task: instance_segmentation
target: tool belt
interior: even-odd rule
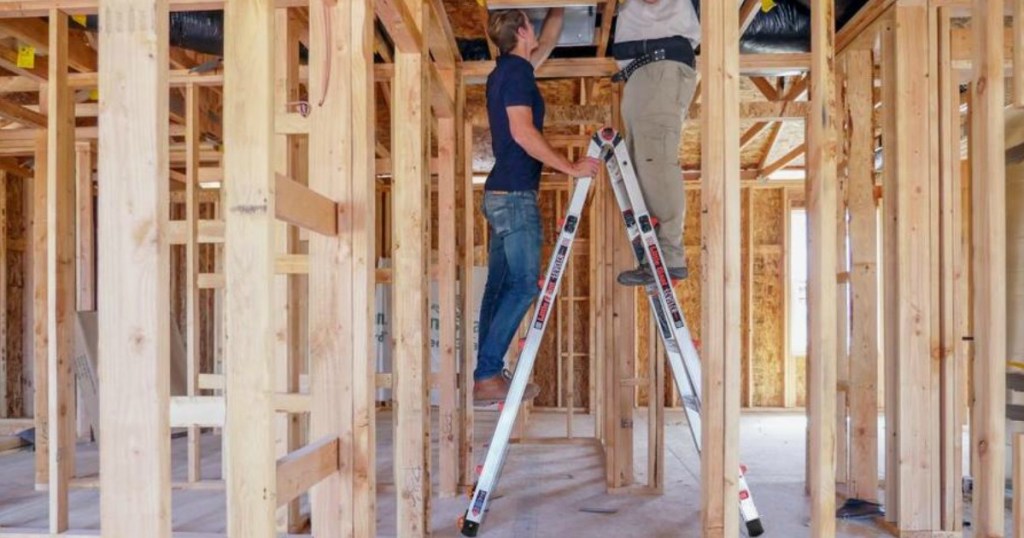
[[[693,68],[695,64],[695,55],[691,44],[689,40],[680,36],[675,36],[661,39],[632,41],[614,44],[613,55],[616,60],[633,60],[621,70],[613,75],[612,80],[616,82],[627,81],[634,72],[644,66],[654,62],[667,60],[683,63]]]

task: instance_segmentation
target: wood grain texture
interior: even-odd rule
[[[169,248],[166,242],[168,195],[168,118],[167,57],[168,23],[167,2],[162,0],[141,4],[132,0],[104,0],[103,7],[109,22],[102,26],[99,64],[101,73],[100,94],[99,189],[104,193],[98,200],[98,247],[106,254],[99,258],[98,289],[117,289],[120,293],[100,295],[98,344],[101,355],[112,359],[99,361],[101,429],[107,441],[100,446],[100,514],[103,533],[112,536],[145,536],[168,538],[171,534],[169,407],[169,271]],[[132,16],[145,24],[132,27],[122,22]]]
[[[811,533],[816,536],[833,536],[835,532],[835,468],[836,424],[835,420],[836,388],[837,312],[835,306],[838,291],[835,276],[837,269],[836,229],[837,225],[837,116],[834,35],[834,4],[827,0],[818,0],[812,6],[812,61],[810,94],[811,108],[807,125],[807,148],[808,180],[806,184],[808,240],[808,367],[807,371],[809,430],[809,473],[808,482],[811,498]]]
[[[269,537],[275,535],[276,481],[273,416],[274,336],[271,308],[273,304],[275,185],[273,161],[274,21],[273,5],[263,0],[242,0],[226,4],[224,116],[225,156],[225,220],[224,273],[227,279],[224,309],[227,414],[225,427],[231,432],[226,438],[225,480],[227,486],[228,534],[234,536]]]
[[[702,83],[702,176],[701,203],[702,209],[701,240],[703,255],[701,282],[702,286],[701,346],[703,367],[702,390],[702,448],[701,457],[702,523],[703,537],[712,538],[736,536],[739,532],[736,512],[737,492],[739,396],[741,342],[740,333],[740,266],[739,75],[738,12],[735,5],[705,0],[701,3],[703,44],[700,68]]]
[[[1004,53],[1002,35],[1004,3],[996,0],[973,0],[972,28],[974,36],[971,131],[973,242],[974,337],[973,388],[976,396],[972,410],[972,454],[978,465],[972,468],[974,479],[973,532],[980,536],[1001,536],[1003,532],[1004,508],[1005,401],[1006,311],[1006,221],[1004,140],[1005,132],[1004,119],[1005,85],[1003,75]]]
[[[852,50],[845,53],[847,65],[847,97],[849,150],[848,169],[849,236],[851,261],[850,280],[852,304],[851,327],[849,411],[851,426],[850,472],[849,491],[853,498],[878,501],[878,464],[878,404],[877,393],[879,354],[878,308],[879,304],[877,247],[878,215],[874,197],[874,129],[871,112],[873,108],[872,87],[874,77],[872,52],[868,50]]]

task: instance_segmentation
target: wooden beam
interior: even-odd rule
[[[339,205],[329,198],[290,178],[277,174],[275,182],[275,217],[283,221],[325,235],[332,236],[338,234],[338,223]]]
[[[596,35],[598,48],[596,56],[600,58],[606,56],[607,50],[610,43],[610,37],[612,20],[615,15],[617,4],[617,0],[605,0],[600,3],[601,15],[601,24]]]
[[[537,69],[535,75],[538,79],[554,78],[609,77],[619,70],[614,58],[594,58],[549,59]],[[805,53],[779,53],[777,54],[743,54],[740,59],[740,67],[741,73],[767,74],[782,71],[805,71],[809,68],[810,55]],[[487,76],[494,69],[495,61],[467,61],[463,63],[466,84],[484,84]],[[698,56],[698,68],[701,61]]]
[[[933,285],[937,285],[934,274],[932,225],[932,163],[939,159],[933,152],[931,135],[937,130],[931,123],[933,91],[937,90],[937,80],[932,80],[932,54],[936,47],[935,36],[930,31],[929,8],[924,5],[897,4],[894,8],[893,36],[883,62],[892,62],[887,104],[892,128],[884,149],[894,175],[885,177],[893,183],[886,195],[893,195],[898,216],[886,234],[895,236],[895,275],[898,297],[895,325],[885,327],[895,332],[899,353],[889,358],[895,361],[895,402],[886,399],[886,405],[896,405],[896,420],[889,429],[895,432],[898,484],[895,495],[898,500],[897,525],[901,532],[940,530],[939,459],[939,420],[934,411],[939,395],[937,362],[933,358]]]
[[[34,420],[36,433],[42,433],[35,438],[35,483],[37,488],[48,487],[49,464],[48,459],[49,428],[48,423],[48,386],[47,277],[48,237],[47,214],[47,177],[48,147],[47,132],[39,130],[36,135],[34,156],[36,176],[32,182],[32,225],[33,351]],[[44,92],[41,96],[45,105],[46,97]]]
[[[811,47],[812,53],[811,84],[811,111],[808,116],[806,149],[808,180],[806,185],[808,246],[808,356],[807,361],[809,470],[808,483],[811,499],[811,535],[832,537],[835,533],[836,430],[837,322],[836,304],[838,292],[835,275],[837,271],[837,170],[838,148],[836,123],[839,113],[837,106],[834,39],[835,17],[833,2],[825,0],[814,3],[811,13]]]
[[[739,22],[739,35],[742,36],[756,17],[762,6],[761,0],[744,0],[740,7]]]
[[[941,529],[953,532],[962,531],[964,518],[963,471],[963,433],[967,412],[967,361],[962,350],[964,331],[959,322],[970,307],[964,285],[968,281],[961,244],[964,239],[964,219],[961,171],[961,140],[962,136],[960,78],[951,65],[952,47],[950,32],[952,27],[951,8],[941,8],[936,11],[937,23],[931,24],[938,32],[938,47],[935,60],[938,87],[935,114],[939,119],[933,158],[937,165],[938,182],[932,182],[934,204],[938,206],[933,213],[935,221],[933,239],[937,244],[938,285],[933,287],[939,296],[934,307],[939,313],[933,325],[937,333],[933,338],[933,348],[941,349],[940,386],[941,421],[940,426],[941,490]]]
[[[197,241],[200,243],[224,243],[225,225],[224,221],[218,220],[212,220],[200,219],[197,224],[198,230]],[[167,224],[167,236],[168,244],[173,245],[184,245],[187,241],[187,230],[185,221],[169,221]]]
[[[392,246],[394,274],[393,297],[401,298],[402,308],[393,308],[392,335],[395,379],[393,393],[395,403],[394,480],[398,492],[396,516],[397,535],[410,538],[429,534],[429,476],[430,432],[428,390],[429,367],[426,325],[429,289],[426,282],[427,254],[425,240],[429,215],[426,204],[429,179],[428,161],[430,144],[428,128],[428,91],[424,70],[428,59],[423,51],[405,49],[396,52],[392,119],[392,155],[395,179],[392,188],[393,227]],[[421,31],[427,30],[422,0],[401,0],[413,17],[412,23]]]
[[[118,164],[99,168],[99,184],[104,193],[98,200],[98,246],[106,255],[99,257],[98,288],[120,290],[105,299],[99,321],[98,345],[109,358],[99,361],[101,429],[105,438],[123,441],[100,444],[100,521],[104,533],[113,536],[147,536],[163,538],[171,537],[171,518],[169,414],[169,306],[170,250],[163,235],[168,205],[167,155],[168,101],[167,78],[168,17],[166,0],[159,0],[140,5],[133,0],[104,0],[103,9],[112,22],[132,18],[153,23],[131,27],[117,23],[104,24],[100,30],[101,98],[105,104],[100,113],[99,162]]]
[[[173,428],[196,428],[200,426],[213,427],[223,427],[225,423],[225,400],[223,396],[174,396],[170,398],[169,415],[169,425]]]
[[[225,182],[223,191],[230,204],[225,209],[225,272],[230,293],[225,296],[225,332],[230,335],[248,335],[244,338],[230,337],[225,342],[227,411],[226,423],[232,432],[225,440],[225,480],[227,487],[228,534],[234,536],[275,537],[276,481],[273,414],[274,336],[271,307],[273,303],[275,186],[273,159],[274,5],[262,0],[234,0],[225,5],[225,25],[233,30],[226,33],[224,51],[225,86],[224,90]]]
[[[194,85],[189,85],[186,90],[186,134],[185,138],[186,150],[186,161],[185,165],[186,179],[185,223],[186,233],[185,256],[185,307],[186,395],[192,397],[198,396],[198,376],[200,367],[199,338],[200,309],[199,304],[200,287],[199,278],[200,248],[198,239],[199,205],[199,146],[201,133],[200,108],[200,88]],[[186,468],[188,482],[196,482],[201,480],[201,460],[200,431],[197,425],[188,427]]]
[[[459,226],[461,266],[460,284],[461,304],[460,334],[461,342],[461,372],[472,373],[476,360],[475,353],[478,335],[476,334],[478,305],[473,293],[473,283],[475,268],[475,213],[473,179],[473,125],[468,121],[464,121],[461,141],[462,147],[462,173],[461,177]],[[475,482],[475,463],[473,455],[474,423],[473,394],[467,376],[463,375],[462,387],[461,442],[459,447],[460,461],[460,485],[470,486]]]
[[[835,46],[837,53],[841,53],[861,36],[868,34],[869,30],[877,23],[895,2],[895,0],[868,0],[868,2],[860,8],[851,20],[846,23],[836,36]]]
[[[439,425],[440,496],[453,497],[458,494],[458,474],[459,422],[456,350],[456,283],[457,277],[456,230],[456,180],[458,167],[457,156],[458,143],[456,129],[456,124],[463,112],[461,104],[457,103],[454,118],[438,118],[438,163],[439,167],[438,184],[438,281],[440,377],[439,381],[440,405]]]
[[[774,85],[764,77],[760,76],[753,76],[748,78],[768,101],[776,101],[779,97],[778,92]]]
[[[308,133],[308,118],[295,113],[288,113],[293,103],[299,100],[299,72],[300,38],[305,23],[299,20],[297,10],[286,10],[275,11],[275,84],[274,89],[275,111],[274,165],[277,178],[295,174],[299,158],[306,157],[300,154],[299,146],[282,132],[281,117],[289,116],[302,120],[303,133]],[[296,277],[280,274],[275,267],[274,290],[274,330],[278,336],[275,340],[275,389],[278,393],[275,402],[279,405],[281,393],[299,392],[299,370],[306,363],[299,348],[302,338],[297,327],[301,312],[299,281]],[[300,448],[303,442],[298,415],[277,412],[276,419],[275,454],[280,458]],[[298,229],[279,220],[275,225],[275,260],[297,249]],[[300,517],[300,504],[297,500],[281,503],[281,485],[279,480],[279,507],[276,514],[278,531],[286,531],[298,524]]]
[[[738,440],[741,331],[740,268],[739,107],[739,80],[740,72],[738,12],[735,5],[711,0],[701,0],[703,60],[700,64],[702,87],[701,143],[702,153],[702,213],[701,238],[703,257],[702,314],[702,449],[701,453],[702,533],[706,538],[723,538],[739,535],[735,504],[738,497],[736,474],[739,467]]]
[[[845,53],[847,65],[847,102],[849,122],[847,133],[850,143],[848,165],[849,240],[851,261],[850,282],[852,303],[851,318],[852,334],[850,352],[851,375],[848,395],[851,433],[849,495],[853,498],[878,501],[878,404],[877,393],[879,354],[878,327],[878,306],[877,241],[878,229],[877,208],[874,197],[874,125],[872,119],[873,56],[870,50],[850,50]]]
[[[899,485],[900,479],[898,449],[898,412],[899,318],[898,244],[896,231],[898,217],[896,168],[891,158],[889,165],[883,166],[882,186],[884,193],[882,197],[882,251],[883,274],[881,279],[883,303],[883,326],[884,384],[884,400],[885,422],[894,426],[885,430],[885,486],[884,495],[886,502],[885,522],[892,525],[898,520],[899,508]],[[896,135],[895,114],[896,88],[895,35],[891,24],[886,24],[880,32],[882,128],[881,141],[883,151],[895,153]]]
[[[0,18],[22,18],[47,16],[50,9],[58,9],[69,14],[97,14],[100,8],[105,0],[19,0],[16,2],[0,3]],[[168,0],[169,10],[174,11],[200,11],[223,10],[231,3],[225,0]],[[304,7],[308,5],[308,0],[274,0],[273,5],[279,8],[294,7]]]
[[[424,47],[419,21],[423,14],[414,12],[400,0],[374,0],[375,12],[387,31],[396,48],[396,52],[413,53],[423,51]]]
[[[784,168],[807,152],[807,144],[801,144],[795,147],[789,152],[778,159],[771,164],[763,168],[761,174],[763,177],[767,177],[775,172]]]
[[[19,67],[17,62],[18,50],[5,46],[0,46],[0,67],[18,75],[28,78],[34,86],[34,92],[39,90],[39,83],[46,82],[48,75],[48,60],[44,57],[36,57],[34,61],[34,67]],[[15,90],[8,88],[8,92]]]
[[[324,479],[335,474],[339,471],[339,459],[340,445],[338,437],[326,437],[305,446],[278,459],[276,463],[276,481],[278,485],[277,506],[284,506]]]
[[[12,122],[19,123],[26,126],[40,128],[46,128],[47,124],[47,117],[22,106],[5,99],[0,98],[0,117]]]
[[[11,158],[0,158],[0,169],[10,175],[16,176],[25,179],[32,179],[36,173],[33,170],[26,168],[17,162],[17,159]]]
[[[974,0],[972,23],[974,35],[974,71],[972,89],[971,137],[973,238],[974,341],[973,384],[975,397],[972,409],[972,456],[979,466],[973,467],[974,485],[973,532],[980,536],[1002,534],[1004,526],[1005,468],[1005,365],[1007,331],[1006,296],[1006,216],[1004,151],[1005,147],[1004,105],[1005,89],[1003,74],[1004,51],[1002,37],[1004,3],[996,0]]]
[[[77,311],[94,311],[96,307],[96,252],[95,201],[93,183],[93,153],[91,145],[87,142],[79,142],[75,145],[76,153],[76,267]]]
[[[452,76],[450,72],[447,76],[441,74],[436,65],[432,61],[428,65],[430,73],[430,94],[431,108],[436,118],[452,118],[454,115],[454,104],[453,97],[446,88],[453,87],[452,83],[445,84],[444,80],[447,79],[451,80]]]
[[[455,63],[462,60],[457,44],[456,38],[442,0],[428,0],[433,23],[428,34],[429,47],[436,63],[444,69],[451,69],[455,67]]]
[[[38,18],[24,18],[19,20],[8,19],[0,19],[0,32],[36,47],[39,53],[48,53],[48,26],[45,20]],[[95,72],[98,68],[97,52],[89,47],[82,35],[77,32],[69,33],[68,63],[70,67],[78,71],[87,72]]]
[[[339,469],[347,472],[333,473],[311,489],[312,534],[319,536],[354,536],[354,518],[344,514],[354,514],[352,480],[347,470],[353,468],[353,393],[355,383],[342,381],[350,378],[353,366],[353,339],[348,327],[353,320],[348,309],[352,301],[353,288],[351,279],[350,234],[344,233],[331,235],[309,234],[309,364],[311,395],[310,439],[339,438]],[[310,112],[309,157],[309,186],[336,202],[351,199],[350,183],[354,182],[351,123],[345,120],[353,114],[353,89],[341,79],[353,71],[351,54],[337,54],[349,47],[349,36],[338,31],[326,32],[330,25],[350,29],[353,3],[325,4],[310,12],[310,75],[311,101],[321,103]],[[338,230],[355,232],[349,212],[338,213]]]
[[[74,473],[75,429],[75,393],[73,389],[75,276],[74,267],[75,239],[74,231],[75,207],[74,142],[74,107],[67,83],[68,17],[54,9],[50,14],[48,103],[47,202],[47,300],[49,444],[49,519],[51,532],[59,533],[68,529],[68,484]]]

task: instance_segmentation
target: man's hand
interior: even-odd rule
[[[600,161],[597,159],[589,157],[585,157],[572,164],[571,171],[568,173],[573,177],[577,178],[584,177],[593,177],[597,175],[600,165]]]

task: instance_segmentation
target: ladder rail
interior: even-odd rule
[[[699,356],[676,296],[649,213],[644,202],[629,155],[620,135],[614,129],[606,128],[593,135],[587,157],[604,159],[613,193],[619,208],[634,255],[640,264],[647,258],[656,282],[645,287],[649,305],[657,320],[674,380],[681,395],[691,436],[699,454],[701,450],[701,366]],[[463,536],[476,536],[496,487],[507,457],[511,435],[532,369],[560,287],[565,268],[571,259],[572,248],[593,178],[585,177],[577,180],[558,239],[553,250],[529,326],[527,337],[511,380],[511,384],[478,480],[470,497],[470,503],[460,525]],[[739,507],[750,536],[758,536],[764,532],[745,478],[745,468],[741,464],[738,477]]]
[[[507,455],[512,432],[531,372],[556,300],[566,268],[571,259],[571,253],[591,184],[593,178],[585,177],[577,180],[564,223],[552,253],[530,322],[525,342],[511,380],[508,394],[500,412],[497,425],[463,523],[464,531],[474,532],[483,521],[489,500],[493,495]]]

